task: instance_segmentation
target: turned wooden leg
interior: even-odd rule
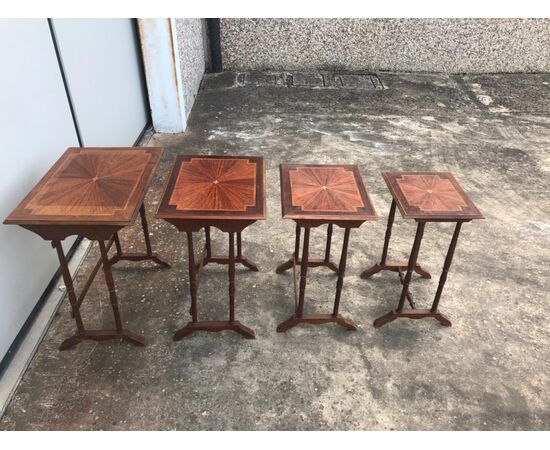
[[[192,236],[192,232],[187,232],[189,269],[191,300],[191,309],[192,321],[176,332],[173,337],[173,340],[177,341],[197,331],[217,332],[228,330],[236,332],[248,339],[255,339],[255,334],[253,330],[247,327],[235,319],[235,265],[238,260],[235,256],[235,232],[229,232],[229,253],[228,257],[211,257],[210,261],[228,265],[229,315],[229,319],[222,321],[218,320],[210,321],[198,321],[197,306],[197,299],[198,281],[197,268],[194,258],[194,253]],[[207,234],[207,246],[210,241],[209,231]]]
[[[212,255],[212,247],[210,233],[210,228],[208,225],[205,229],[205,251],[202,260],[196,265],[197,271],[201,264],[204,266],[210,263],[229,265],[229,256],[220,256]],[[250,270],[256,272],[260,271],[259,270],[258,266],[242,254],[242,232],[236,232],[237,240],[237,253],[234,259],[236,264],[241,264]]]
[[[330,223],[327,232],[327,238],[325,252],[325,256],[322,258],[314,258],[308,257],[308,267],[326,267],[338,274],[338,267],[330,260],[331,244],[333,227]],[[299,256],[300,248],[301,227],[296,224],[295,250],[292,258],[281,264],[276,269],[276,273],[281,274],[290,269],[295,265],[301,265],[301,260]]]
[[[452,261],[456,247],[458,239],[462,224],[462,222],[457,222],[455,228],[451,242],[449,247],[440,278],[438,286],[431,309],[434,314],[438,311],[438,306],[439,302],[447,277]]]
[[[339,306],[345,273],[348,247],[350,234],[350,227],[345,229],[343,246],[340,261],[338,268],[338,277],[334,305],[332,314],[304,314],[305,291],[307,279],[307,268],[311,266],[311,262],[309,259],[309,243],[310,229],[305,227],[303,250],[300,264],[301,268],[298,305],[294,313],[290,318],[278,325],[277,332],[285,332],[291,328],[301,323],[320,324],[331,323],[335,323],[351,331],[357,330],[357,326],[349,319],[345,318],[339,314]],[[298,262],[298,255],[296,251],[296,265]]]
[[[235,319],[235,251],[234,232],[229,232],[229,265],[228,269],[229,281],[229,321],[234,323]]]
[[[294,264],[298,262],[299,258],[300,251],[300,247],[301,227],[296,223],[295,240],[295,245],[293,257],[287,261],[279,265],[276,269],[276,274],[281,274],[288,270],[292,268]]]
[[[333,224],[328,224],[327,232],[327,236],[324,261],[327,265],[330,263],[330,258],[331,246],[333,230]]]
[[[426,313],[426,310],[411,310],[412,312],[403,313],[404,302],[409,292],[409,286],[418,255],[424,231],[425,225],[425,221],[419,221],[417,227],[416,233],[407,268],[406,274],[402,282],[403,286],[397,309],[391,311],[385,315],[378,318],[374,321],[374,326],[378,328],[400,317],[420,318],[422,313]]]
[[[350,232],[351,228],[345,228],[344,238],[339,266],[335,300],[333,312],[333,317],[338,315],[339,306],[345,273],[347,257],[347,251],[349,242]]]
[[[149,259],[163,267],[170,268],[170,264],[163,260],[155,253],[153,253],[151,244],[150,237],[144,204],[142,203],[140,210],[140,214],[142,226],[146,248],[146,254]],[[117,250],[118,252],[118,245]]]
[[[211,244],[210,227],[208,226],[204,228],[205,234],[205,242],[206,256],[206,260],[210,259],[212,255],[211,248]]]
[[[109,293],[110,302],[112,307],[115,321],[116,327],[117,332],[121,333],[123,329],[123,326],[120,314],[116,292],[112,275],[111,266],[107,253],[106,247],[104,241],[100,240],[98,242],[101,256],[104,274]]]
[[[388,219],[383,248],[382,255],[380,263],[376,264],[372,267],[362,272],[360,276],[363,280],[369,278],[383,269],[386,264],[387,257],[394,219],[395,218],[396,204],[395,200],[392,200],[389,214]]]
[[[52,244],[56,249],[62,272],[64,282],[69,300],[72,310],[72,314],[76,322],[77,330],[79,334],[85,331],[79,308],[79,304],[76,295],[73,282],[63,250],[61,241],[53,241]]]
[[[304,239],[301,262],[300,274],[299,297],[297,315],[300,319],[303,315],[305,297],[305,293],[307,281],[308,260],[309,254],[309,246],[310,228],[305,226],[304,233]]]
[[[122,252],[123,253],[119,237],[118,232],[115,232],[113,236],[113,240],[115,244],[116,249],[116,253],[119,257],[122,256]]]
[[[394,199],[392,202],[389,213],[382,254],[381,261],[370,268],[362,272],[360,276],[363,279],[368,279],[380,271],[387,270],[397,272],[406,268],[408,264],[406,262],[402,263],[388,263],[387,260],[389,246],[396,209],[396,203]],[[431,277],[430,273],[423,269],[419,264],[416,263],[413,270],[423,278],[429,279]]]
[[[413,244],[405,277],[397,311],[400,312],[403,310],[405,299],[406,299],[413,271],[416,264],[417,259],[423,235],[425,226],[425,222],[421,221],[418,224],[414,242]]]
[[[115,290],[109,261],[107,255],[108,250],[113,242],[112,238],[107,245],[102,241],[98,241],[100,247],[101,259],[96,265],[91,275],[88,279],[80,297],[77,299],[73,283],[63,251],[60,240],[52,242],[52,246],[56,248],[62,271],[64,281],[67,291],[68,296],[72,309],[72,314],[75,319],[77,326],[77,333],[62,342],[60,346],[60,350],[66,350],[85,340],[101,341],[114,339],[126,341],[139,346],[145,346],[145,342],[142,337],[124,329],[118,308],[118,303]],[[116,325],[116,330],[88,330],[84,328],[79,308],[80,304],[83,300],[96,274],[101,266],[103,266]]]
[[[193,236],[191,232],[187,231],[188,253],[188,267],[190,282],[191,309],[192,322],[198,322],[197,301],[197,293],[196,270],[194,256]]]

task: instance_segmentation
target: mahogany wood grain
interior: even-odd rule
[[[262,157],[248,157],[180,155],[176,159],[157,212],[156,217],[167,219],[199,219],[213,220],[217,219],[226,220],[256,220],[265,219],[265,164]]]
[[[5,224],[34,225],[128,225],[133,223],[137,215],[147,188],[157,166],[162,152],[162,148],[69,148],[46,174],[5,220]]]
[[[480,219],[484,217],[462,189],[451,173],[447,172],[382,172],[383,177],[403,217],[407,219],[438,221],[451,221]]]
[[[7,218],[4,223],[17,224],[36,233],[46,240],[52,241],[52,246],[56,249],[77,329],[76,333],[61,344],[60,349],[65,350],[85,340],[97,341],[111,339],[124,340],[140,346],[146,345],[142,338],[124,328],[119,308],[111,266],[121,260],[135,261],[150,260],[165,267],[169,265],[152,252],[143,200],[162,153],[162,148],[105,148],[69,148]],[[77,234],[99,242],[101,256],[87,280],[81,293],[77,298],[61,243],[66,237]],[[101,267],[103,269],[116,326],[116,330],[91,330],[85,329],[80,312],[80,306]],[[139,211],[141,216],[146,248],[145,254],[123,252],[118,233],[123,227],[134,223]],[[117,253],[109,259],[108,252],[114,242]]]
[[[393,198],[389,215],[381,261],[370,268],[362,272],[361,278],[366,279],[383,270],[397,271],[403,287],[397,308],[380,317],[374,321],[374,327],[380,327],[398,318],[418,319],[432,317],[445,326],[451,326],[450,320],[438,310],[439,303],[456,247],[462,224],[477,219],[483,219],[482,215],[449,172],[384,172],[382,174]],[[416,262],[426,222],[456,222],[455,230],[448,250],[436,293],[430,309],[418,309],[409,287],[413,271],[417,272],[424,278],[430,278],[430,274],[422,269]],[[404,218],[417,220],[418,224],[405,275],[403,275],[404,263],[386,263],[390,238],[395,214],[396,205]],[[405,298],[412,308],[404,311]]]
[[[241,232],[255,221],[266,218],[265,163],[262,157],[180,155],[176,159],[164,191],[156,216],[174,225],[178,230],[187,234],[192,320],[174,334],[173,339],[178,341],[196,331],[215,331],[232,330],[252,340],[255,336],[254,332],[235,319],[236,288],[235,281],[235,264],[239,262],[253,271],[258,271],[258,267],[242,254],[242,243]],[[227,321],[198,321],[197,293],[203,267],[210,263],[227,264],[228,269],[229,316]],[[213,256],[210,231],[213,227],[229,234],[229,247],[228,256]],[[197,264],[194,258],[193,233],[205,229],[205,244],[203,255]]]
[[[281,164],[280,169],[282,205],[282,218],[291,219],[320,220],[357,221],[361,222],[378,219],[358,167],[354,165],[311,165]]]
[[[348,247],[351,228],[359,228],[365,221],[378,219],[358,167],[354,165],[311,165],[281,164],[280,169],[282,214],[283,218],[295,220],[296,224],[295,247],[292,258],[276,267],[276,273],[280,274],[292,268],[294,274],[295,310],[292,316],[277,327],[277,332],[284,332],[301,323],[323,324],[332,322],[351,330],[358,329],[353,322],[339,314],[339,309],[345,274]],[[332,314],[304,314],[305,295],[307,280],[308,268],[325,266],[338,274],[333,310]],[[328,223],[324,259],[309,258],[309,242],[311,229]],[[339,265],[334,264],[330,259],[334,224],[344,228],[344,239]],[[304,227],[303,255],[299,255],[301,231]],[[300,281],[296,283],[296,269],[300,266]]]

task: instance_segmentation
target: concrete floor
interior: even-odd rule
[[[175,266],[167,271],[142,263],[123,263],[113,271],[126,325],[147,337],[148,347],[140,348],[121,343],[84,343],[69,352],[58,352],[58,344],[75,330],[65,301],[0,423],[0,429],[37,430],[68,429],[261,429],[278,430],[301,429],[500,429],[549,429],[550,419],[550,335],[548,326],[550,221],[549,179],[550,171],[550,74],[458,76],[381,73],[384,91],[356,91],[271,87],[233,87],[234,75],[208,76],[196,101],[185,135],[153,135],[147,144],[165,146],[163,161],[146,198],[155,248]],[[171,334],[188,320],[189,299],[184,236],[170,225],[152,218],[175,155],[183,153],[262,155],[267,159],[268,219],[245,230],[244,251],[262,267],[258,274],[237,269],[237,317],[257,332],[257,340],[245,340],[233,333],[197,334],[175,344]],[[275,332],[276,325],[292,314],[293,302],[291,276],[274,274],[275,265],[288,258],[293,246],[293,224],[280,218],[278,164],[283,163],[359,163],[380,219],[352,232],[341,311],[360,325],[358,332],[349,332],[334,325],[303,325],[281,335]],[[440,306],[454,324],[446,329],[433,320],[411,321],[404,319],[375,330],[371,321],[396,305],[401,287],[395,273],[383,273],[368,281],[361,280],[358,273],[379,260],[390,198],[379,171],[388,170],[450,170],[487,218],[464,226]],[[414,277],[412,288],[419,305],[430,305],[452,231],[452,224],[428,224],[419,261],[434,274],[431,281]],[[203,274],[199,296],[199,317],[224,318],[227,310],[227,268],[209,265]],[[319,267],[310,271],[306,309],[329,312],[333,299],[335,275]],[[111,325],[110,309],[102,278],[97,278],[82,311],[89,324]],[[414,225],[397,217],[390,253],[394,260],[408,256],[414,235]],[[143,248],[138,225],[122,232],[124,247]],[[99,254],[94,247],[77,278],[80,287]],[[313,253],[322,254],[324,229],[313,232]],[[219,251],[226,251],[226,237],[216,231],[213,242]],[[336,229],[334,255],[338,255],[342,232]]]

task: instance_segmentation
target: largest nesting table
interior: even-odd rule
[[[145,345],[143,338],[124,328],[120,314],[111,266],[122,260],[131,261],[150,260],[164,267],[171,267],[152,251],[144,204],[145,194],[156,169],[162,152],[162,148],[104,148],[69,148],[7,218],[3,223],[19,225],[50,241],[52,246],[56,249],[77,329],[76,333],[61,344],[60,349],[65,350],[84,340],[99,341],[113,339],[123,340],[141,346]],[[94,267],[79,296],[77,297],[61,242],[70,235],[80,235],[99,243],[101,258]],[[114,330],[90,330],[85,328],[79,308],[101,266],[104,272],[116,326]],[[127,253],[122,251],[118,233],[123,228],[134,223],[140,213],[147,253]],[[109,259],[108,253],[114,242],[117,253]]]
[[[235,264],[239,263],[253,271],[258,271],[256,265],[243,256],[241,234],[244,229],[258,220],[265,219],[266,202],[265,191],[265,164],[262,157],[180,155],[176,159],[156,215],[174,225],[181,232],[185,232],[187,237],[191,303],[191,321],[173,335],[174,340],[180,340],[196,331],[207,331],[214,332],[229,330],[236,332],[249,339],[255,339],[254,331],[235,319]],[[202,269],[207,263],[228,264],[229,282],[229,320],[198,321],[197,296]],[[211,226],[229,234],[229,249],[228,256],[212,256],[210,230]],[[201,231],[203,227],[205,232],[205,245],[199,264],[195,263],[193,239],[193,232]],[[237,239],[237,253],[235,257],[235,234]]]

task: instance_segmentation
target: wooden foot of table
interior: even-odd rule
[[[123,330],[119,332],[116,330],[85,330],[65,340],[60,346],[60,350],[66,350],[73,347],[81,342],[85,340],[101,341],[110,340],[120,340],[128,342],[138,346],[145,346],[145,340],[140,336],[128,330]]]
[[[315,258],[308,258],[307,265],[309,267],[327,267],[334,272],[338,274],[338,266],[331,261],[327,261],[323,259]],[[277,267],[276,272],[277,274],[281,274],[288,270],[292,268],[295,261],[292,258]],[[301,259],[298,259],[296,263],[297,265],[301,265]]]
[[[428,317],[432,317],[439,321],[443,326],[452,326],[451,321],[443,314],[437,311],[433,312],[429,309],[413,309],[405,311],[399,312],[395,310],[391,311],[385,315],[378,318],[374,321],[374,327],[379,328],[386,324],[391,322],[399,318],[420,319]]]
[[[140,261],[151,261],[165,268],[171,268],[171,265],[162,259],[160,257],[157,253],[148,254],[134,253],[124,253],[120,254],[116,254],[109,259],[109,264],[113,265],[120,261],[131,261],[135,262]]]
[[[229,265],[229,257],[225,256],[211,256],[203,258],[202,265],[204,266],[210,263],[220,264],[225,265]],[[246,257],[242,256],[235,257],[235,263],[241,264],[251,270],[251,271],[258,272],[259,270],[258,266]],[[197,270],[199,268],[201,263],[196,265]]]
[[[289,329],[301,323],[321,324],[330,323],[335,323],[351,331],[356,331],[357,327],[353,321],[344,317],[339,314],[335,315],[331,314],[314,314],[312,315],[304,315],[301,317],[294,315],[281,324],[277,328],[277,332],[285,332]]]
[[[176,332],[173,337],[173,341],[178,341],[191,334],[197,331],[218,332],[226,330],[234,331],[240,334],[245,338],[250,339],[255,339],[255,334],[253,330],[238,321],[202,321],[200,322],[190,322],[184,327]]]
[[[362,272],[360,276],[363,279],[367,279],[371,277],[381,271],[386,270],[394,272],[398,272],[400,270],[406,270],[409,262],[405,262],[399,263],[391,263],[383,264],[377,263],[372,267]],[[419,265],[415,265],[413,270],[423,278],[426,279],[430,279],[431,277],[430,273],[425,270]]]

